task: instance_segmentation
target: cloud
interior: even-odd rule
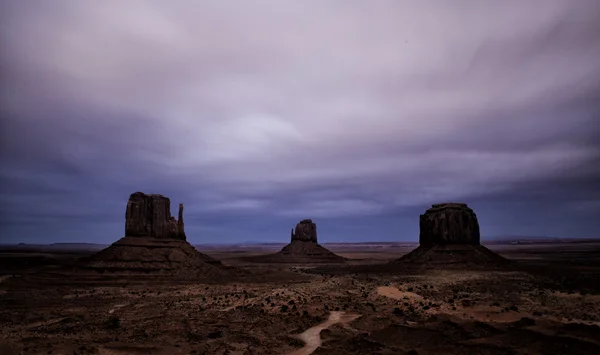
[[[77,218],[115,223],[122,218],[125,198],[134,191],[160,192],[186,204],[186,215],[250,215],[277,223],[297,216],[329,219],[396,214],[401,220],[404,212],[442,200],[499,201],[525,186],[545,185],[544,196],[553,196],[552,180],[572,181],[564,191],[574,191],[577,179],[600,177],[593,164],[600,159],[599,91],[600,85],[600,6],[593,0],[499,3],[427,1],[413,2],[308,1],[289,3],[271,0],[243,4],[231,1],[127,1],[86,2],[59,0],[49,3],[42,1],[2,2],[0,70],[5,78],[0,85],[1,153],[2,217],[7,223],[26,218]],[[538,204],[539,196],[525,202],[529,209]],[[572,197],[574,206],[589,200],[584,197]],[[219,230],[223,226],[208,225],[206,230]],[[242,227],[231,224],[231,235]]]

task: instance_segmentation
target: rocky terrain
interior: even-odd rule
[[[580,245],[570,250],[570,255],[577,257],[577,263],[563,268],[558,265],[565,246],[555,247],[539,255],[531,251],[505,250],[518,268],[506,270],[414,270],[392,273],[365,272],[338,273],[287,264],[246,264],[233,254],[224,263],[251,270],[253,276],[241,281],[220,278],[210,283],[143,279],[114,282],[91,280],[68,281],[48,278],[39,274],[7,274],[0,284],[0,354],[294,354],[308,354],[313,340],[320,342],[313,354],[592,354],[600,352],[600,262],[598,245]],[[326,324],[337,311],[339,317],[351,317],[347,322]],[[313,327],[321,328],[317,339]],[[585,269],[585,278],[577,276]],[[351,261],[354,254],[344,254]],[[389,255],[390,261],[399,255]]]

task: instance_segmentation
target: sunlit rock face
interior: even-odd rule
[[[477,217],[473,210],[463,203],[443,203],[431,205],[433,206],[420,216],[420,232],[419,241],[421,246],[444,245],[466,244],[469,245],[480,245],[480,231]]]

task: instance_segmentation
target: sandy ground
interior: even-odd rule
[[[307,355],[311,354],[321,346],[322,342],[320,334],[323,330],[327,329],[331,326],[338,323],[347,324],[361,316],[360,315],[354,314],[347,314],[344,312],[334,312],[336,311],[330,313],[328,320],[325,322],[312,327],[297,336],[301,340],[305,343],[303,348],[293,351],[288,355]]]
[[[0,354],[271,354],[588,354],[600,354],[600,256],[596,246],[581,246],[574,247],[546,246],[539,251],[529,248],[505,248],[502,253],[516,262],[510,269],[494,270],[457,269],[453,270],[416,270],[395,269],[384,272],[363,271],[359,269],[305,265],[267,265],[245,264],[237,259],[240,253],[228,254],[218,251],[225,263],[249,270],[255,275],[244,280],[216,280],[212,283],[178,282],[167,280],[154,281],[150,278],[118,279],[56,277],[45,271],[56,268],[46,259],[36,268],[13,255],[6,265],[0,286]],[[379,255],[369,259],[370,251],[353,250],[344,254],[353,258],[351,265],[370,265],[387,261]],[[12,267],[20,262],[29,266],[26,273]],[[400,256],[391,251],[380,251],[391,259]]]

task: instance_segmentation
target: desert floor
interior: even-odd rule
[[[413,247],[396,245],[330,246],[336,253],[351,259],[348,266],[261,264],[244,262],[242,257],[277,251],[275,247],[227,248],[200,250],[229,264],[252,272],[236,280],[214,280],[210,284],[144,277],[72,277],[56,272],[87,252],[79,250],[0,250],[0,354],[357,354],[600,354],[600,243],[566,244],[491,246],[493,250],[513,261],[511,267],[500,269],[448,268],[441,270],[411,269],[402,266],[390,267],[377,266],[407,253]]]

